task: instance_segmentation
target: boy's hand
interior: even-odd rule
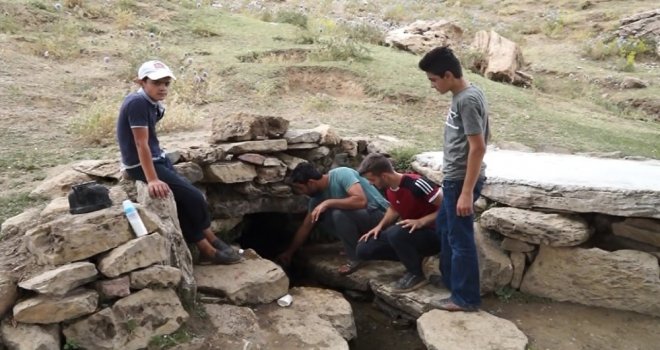
[[[168,185],[162,181],[160,180],[156,180],[148,182],[148,187],[149,193],[152,198],[165,198],[169,194],[170,190]]]
[[[457,202],[456,212],[458,216],[470,216],[473,212],[473,195],[470,191],[470,193],[461,193]]]
[[[363,235],[359,238],[359,241],[365,242],[369,240],[371,238],[377,239],[379,237],[378,236],[382,230],[382,226],[378,225]]]

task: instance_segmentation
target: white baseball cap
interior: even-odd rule
[[[152,80],[158,80],[166,77],[170,77],[175,80],[177,80],[172,72],[165,64],[160,61],[152,60],[153,61],[148,61],[142,64],[138,71],[138,79],[142,80],[146,77]]]

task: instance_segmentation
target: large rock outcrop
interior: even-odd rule
[[[660,57],[660,8],[639,13],[623,19],[620,21],[621,25],[617,33],[619,37],[643,39],[649,43],[656,45],[656,55]]]
[[[569,301],[583,304],[623,310],[629,310],[651,315],[660,316],[660,269],[657,257],[647,253],[629,250],[609,252],[596,248],[589,249],[575,248],[555,248],[547,246],[541,246],[539,254],[524,276],[521,288],[523,292],[562,301]]]
[[[418,20],[404,27],[391,31],[386,35],[385,40],[386,44],[400,49],[418,54],[423,54],[436,47],[443,46],[458,46],[462,38],[463,30],[454,23],[444,20],[434,21]]]
[[[524,65],[524,61],[522,52],[518,45],[512,41],[503,37],[494,31],[487,32],[482,30],[476,33],[472,46],[478,56],[475,60],[470,68],[476,72],[491,80],[505,82],[516,85],[526,87],[531,86],[531,77],[521,71]]]

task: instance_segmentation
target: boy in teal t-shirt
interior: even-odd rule
[[[304,243],[315,224],[319,223],[327,230],[334,233],[343,243],[349,263],[339,267],[339,273],[346,275],[351,273],[358,269],[361,263],[356,254],[356,248],[359,237],[377,224],[381,219],[389,205],[377,189],[371,185],[354,169],[343,167],[333,169],[324,175],[317,171],[311,163],[301,163],[293,171],[291,177],[295,191],[310,196],[308,213],[300,227],[297,231],[289,248],[278,257],[281,262],[285,264],[289,263],[294,252]]]

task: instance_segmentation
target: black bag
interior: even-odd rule
[[[73,186],[68,196],[69,205],[71,214],[79,214],[91,212],[110,207],[112,202],[109,196],[109,190],[104,186],[99,184],[94,181],[78,184]]]

